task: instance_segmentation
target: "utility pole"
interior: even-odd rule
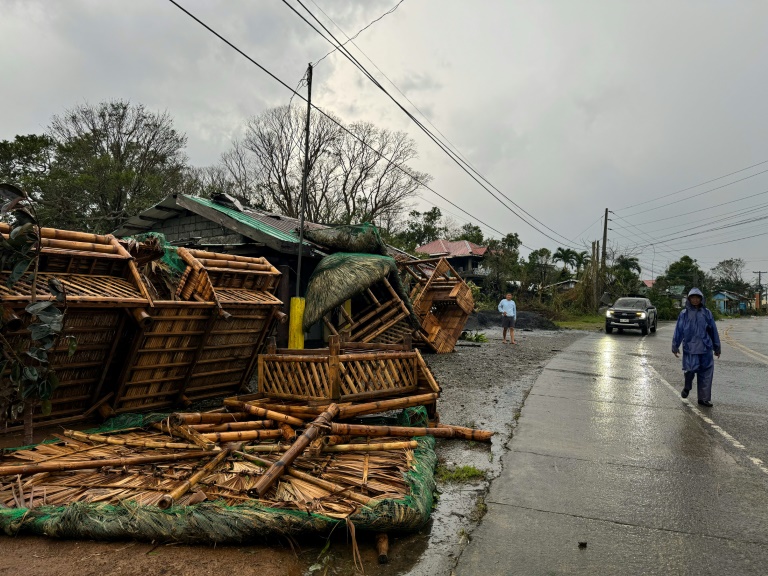
[[[609,209],[607,208],[605,209],[602,251],[601,278],[600,286],[601,286],[600,294],[600,298],[602,298],[602,294],[605,290],[606,279],[607,259],[607,246],[608,224],[608,219]]]
[[[304,159],[300,201],[298,257],[296,278],[296,296],[291,299],[289,322],[289,349],[304,349],[303,317],[305,306],[305,301],[301,294],[301,279],[305,214],[309,163],[309,148],[312,80],[313,67],[310,62],[307,71],[307,82],[308,90],[304,150]]]
[[[762,305],[762,274],[768,274],[768,271],[753,271],[753,274],[758,274],[758,296],[756,304],[759,311]]]

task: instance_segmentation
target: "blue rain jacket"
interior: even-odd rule
[[[683,371],[696,371],[705,370],[714,364],[713,352],[718,355],[721,351],[721,345],[715,321],[713,315],[704,305],[703,293],[694,288],[688,296],[699,294],[702,298],[702,305],[698,308],[694,307],[688,299],[685,308],[678,317],[672,343],[672,350],[675,354],[679,351],[681,343],[683,350]]]

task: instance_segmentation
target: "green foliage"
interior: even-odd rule
[[[707,298],[710,292],[710,283],[707,276],[697,263],[697,261],[686,255],[679,260],[670,264],[664,274],[656,278],[655,287],[660,290],[665,290],[672,286],[682,285],[687,289],[694,287],[699,287]]]
[[[466,223],[459,229],[459,234],[450,238],[452,241],[465,240],[478,245],[484,245],[484,236],[480,227],[471,223]]]
[[[460,339],[465,341],[479,343],[487,343],[488,339],[486,335],[482,332],[478,331],[468,331],[461,334]]]
[[[444,465],[438,464],[436,471],[436,477],[439,481],[446,482],[453,482],[458,483],[484,479],[485,477],[485,472],[471,465],[460,466],[454,469],[450,469]]]
[[[519,249],[521,242],[516,233],[510,233],[501,239],[492,239],[487,242],[487,250],[483,259],[483,265],[489,272],[485,279],[484,292],[492,301],[499,301],[509,290],[508,281],[517,279],[520,270]]]
[[[416,248],[440,238],[446,234],[446,228],[442,223],[442,214],[439,208],[434,207],[427,211],[421,212],[414,210],[409,213],[409,217],[403,230],[387,237],[387,241],[394,246],[411,253],[415,253]]]
[[[66,300],[64,287],[56,277],[49,279],[47,288],[56,300],[36,301],[37,265],[39,242],[37,220],[33,209],[27,210],[21,197],[8,203],[15,206],[14,215],[15,221],[8,239],[0,240],[0,268],[11,272],[6,283],[10,287],[27,277],[32,286],[32,299],[25,309],[31,320],[26,322],[30,340],[15,349],[7,339],[0,333],[3,354],[0,364],[0,376],[7,372],[0,380],[0,422],[17,418],[27,404],[40,403],[43,415],[50,415],[52,394],[59,385],[58,378],[49,363],[49,353],[56,345],[63,330]],[[67,336],[68,352],[70,356],[75,353],[77,344],[74,337]]]
[[[740,258],[733,258],[721,261],[716,266],[711,269],[714,288],[720,290],[726,290],[740,294],[748,294],[751,288],[749,283],[743,279],[743,273],[747,262]]]

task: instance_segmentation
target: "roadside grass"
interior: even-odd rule
[[[558,327],[566,329],[587,330],[592,331],[604,329],[605,323],[605,316],[601,315],[585,315],[581,316],[569,316],[564,320],[554,322]]]
[[[436,471],[436,477],[439,481],[448,482],[454,482],[458,483],[481,479],[485,478],[485,472],[476,468],[476,467],[469,465],[460,466],[452,470],[445,466],[446,465],[438,464]]]

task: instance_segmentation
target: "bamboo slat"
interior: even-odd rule
[[[120,467],[141,465],[162,462],[170,462],[199,459],[209,453],[198,451],[192,452],[181,452],[170,454],[89,460],[81,461],[46,462],[40,464],[0,466],[0,476],[19,475],[24,476],[46,472],[55,472],[93,469],[105,467]]]
[[[233,399],[225,399],[224,402],[225,406],[233,407],[244,412],[277,422],[282,422],[296,426],[304,426],[304,421],[297,418],[269,410]]]
[[[64,430],[62,434],[70,438],[81,441],[86,441],[125,446],[147,448],[193,450],[201,450],[201,448],[195,444],[153,441],[151,440],[135,440],[97,434],[88,434],[73,430]]]
[[[338,415],[339,407],[335,404],[331,404],[325,412],[324,412],[315,420],[308,425],[304,433],[298,438],[287,452],[283,455],[281,459],[274,463],[259,480],[254,488],[261,498],[277,479],[282,476],[288,466],[305,450],[309,443],[320,435],[321,429],[326,427],[331,423],[332,419]]]
[[[490,441],[494,432],[455,427],[422,428],[414,427],[380,426],[334,423],[330,424],[332,434],[359,436],[367,436],[371,437],[382,436],[411,437],[429,435],[442,438],[460,438],[477,441]]]
[[[203,478],[215,470],[230,454],[232,450],[231,447],[226,447],[213,458],[204,466],[187,480],[167,494],[162,497],[158,504],[161,509],[166,509],[172,506],[175,501],[185,494]]]

